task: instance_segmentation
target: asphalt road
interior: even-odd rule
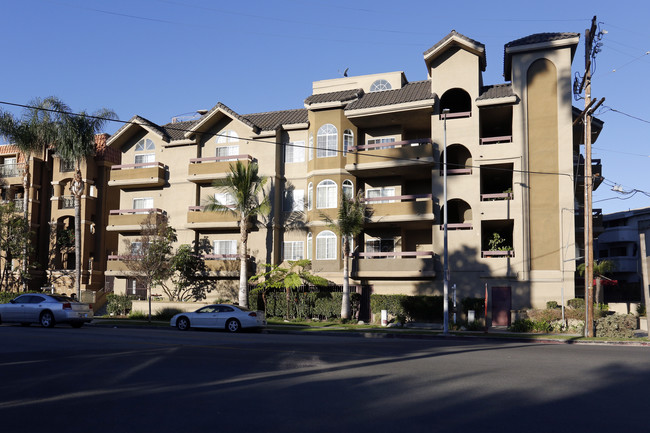
[[[374,432],[558,432],[647,431],[650,399],[650,349],[645,347],[623,347],[481,341],[386,339],[248,333],[231,335],[224,332],[86,327],[78,330],[62,326],[50,329],[0,325],[0,433],[55,432]]]

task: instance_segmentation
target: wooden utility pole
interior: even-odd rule
[[[584,207],[585,275],[585,306],[586,310],[585,327],[585,337],[594,337],[594,304],[593,281],[593,220],[592,203],[593,181],[592,175],[591,140],[591,113],[589,109],[591,104],[591,57],[593,41],[597,29],[596,22],[596,15],[592,20],[591,27],[585,31],[585,75],[584,79],[585,91],[584,129],[585,151],[584,186],[585,192]]]

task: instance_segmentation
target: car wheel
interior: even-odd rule
[[[230,332],[238,332],[241,330],[241,326],[240,322],[236,319],[229,319],[226,324],[226,330]]]
[[[177,319],[176,326],[179,330],[184,331],[189,330],[190,328],[190,322],[188,318],[184,316],[182,316]]]
[[[42,327],[49,328],[53,327],[55,323],[55,320],[53,314],[49,311],[45,311],[41,313],[39,321]]]
[[[81,328],[83,326],[83,322],[71,322],[70,325],[74,328]]]

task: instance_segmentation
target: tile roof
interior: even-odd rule
[[[554,33],[539,33],[530,35],[510,42],[505,44],[505,48],[533,44],[549,42],[555,41],[557,40],[568,39],[581,36],[579,33],[569,32],[558,32]]]
[[[305,104],[308,105],[319,103],[338,102],[345,102],[353,100],[358,98],[364,93],[362,89],[351,89],[353,90],[348,90],[312,95],[305,99]]]
[[[431,84],[430,80],[426,80],[416,82],[408,83],[399,89],[366,93],[358,100],[351,103],[346,107],[346,111],[350,110],[370,108],[382,106],[386,106],[431,99],[435,98],[435,94],[431,92]]]
[[[258,113],[242,115],[241,117],[247,120],[258,127],[262,130],[274,130],[283,125],[304,123],[308,123],[308,111],[305,109],[294,109],[292,110],[288,110],[269,112]]]
[[[171,123],[168,123],[162,126],[162,128],[170,138],[172,141],[179,140],[183,140],[185,133],[191,129],[200,119],[194,119],[194,120]]]
[[[506,84],[501,84],[485,86],[481,88],[479,98],[478,96],[477,101],[482,100],[503,98],[505,97],[516,96],[514,92],[510,83],[504,83]]]
[[[424,52],[423,54],[425,57],[430,53],[434,51],[448,41],[451,37],[456,36],[468,42],[479,46],[485,49],[485,45],[462,34],[454,30],[451,31],[451,32],[433,46]]]

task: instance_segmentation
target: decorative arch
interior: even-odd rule
[[[447,175],[472,174],[472,155],[468,148],[461,144],[456,143],[447,147]],[[444,151],[440,159],[440,165],[441,175],[444,168],[442,165],[444,160]]]
[[[461,88],[452,88],[445,92],[440,99],[440,111],[441,115],[444,109],[449,109],[451,114],[456,114],[452,117],[467,117],[471,116],[472,106],[471,98],[468,92]]]

